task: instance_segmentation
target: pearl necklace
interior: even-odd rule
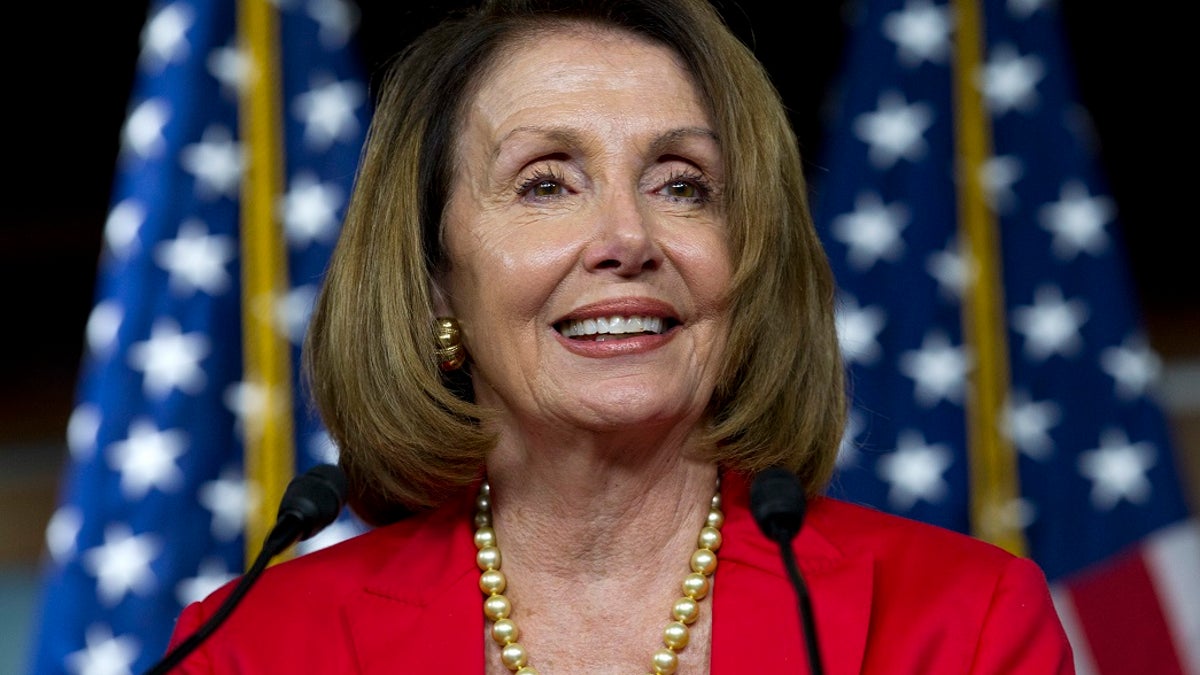
[[[530,665],[527,650],[517,641],[520,633],[511,618],[512,602],[503,594],[508,583],[501,569],[501,555],[492,523],[489,485],[485,479],[481,484],[476,502],[474,542],[477,548],[477,564],[481,571],[479,586],[485,597],[483,608],[485,616],[492,622],[491,637],[501,648],[501,662],[518,675],[537,675],[536,669]],[[684,577],[682,584],[683,595],[672,605],[670,622],[663,631],[663,647],[654,653],[651,662],[651,674],[674,674],[678,666],[678,654],[689,642],[689,626],[699,618],[699,602],[709,593],[710,578],[717,566],[716,552],[722,543],[720,530],[724,517],[721,509],[720,480],[718,475],[716,492],[712,498],[709,512],[697,540],[697,548],[690,557],[691,573]]]

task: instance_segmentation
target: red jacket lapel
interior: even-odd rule
[[[367,580],[361,593],[343,607],[343,619],[350,635],[359,672],[365,674],[393,675],[398,672],[426,672],[475,674],[483,672],[484,617],[482,611],[482,597],[477,584],[479,571],[474,564],[475,552],[468,507],[464,504],[448,504],[422,523],[377,574]]]
[[[722,493],[726,519],[722,530],[724,543],[718,554],[719,566],[714,578],[713,615],[712,675],[736,675],[747,672],[802,673],[807,662],[795,593],[784,567],[778,547],[761,533],[748,508],[748,485],[742,476],[728,474],[723,478]],[[806,522],[795,543],[796,556],[811,597],[824,672],[828,675],[848,675],[861,673],[871,610],[874,560],[870,554],[844,555],[821,532],[827,524],[823,499],[810,504]]]

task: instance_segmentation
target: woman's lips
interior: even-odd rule
[[[576,338],[568,338],[555,330],[554,334],[557,340],[570,352],[577,355],[593,358],[603,358],[638,354],[651,351],[668,343],[681,331],[680,325],[678,324],[662,334],[646,333],[639,333],[607,336],[599,340],[593,335],[590,339]]]
[[[673,325],[672,320],[657,316],[628,316],[614,315],[560,322],[556,327],[563,336],[574,339],[602,341],[613,339],[622,339],[642,334],[661,334]]]
[[[662,301],[650,298],[622,298],[587,304],[576,309],[553,324],[558,338],[572,352],[588,356],[609,356],[636,353],[650,350],[670,340],[682,323],[673,307]]]

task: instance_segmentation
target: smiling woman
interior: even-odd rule
[[[801,639],[788,571],[750,513],[750,484],[769,467],[794,477],[809,500],[806,528],[787,551],[810,579],[821,653],[831,673],[1071,672],[1070,651],[1038,567],[978,540],[823,497],[845,423],[844,376],[833,317],[833,280],[811,220],[796,139],[766,71],[705,0],[496,0],[437,24],[398,57],[384,83],[346,221],[309,326],[305,366],[317,407],[340,449],[354,511],[376,527],[369,533],[269,569],[235,616],[183,665],[188,672],[255,671],[517,673],[733,673],[794,671],[809,647]],[[189,636],[233,589],[230,585],[184,610],[173,644]]]
[[[724,168],[717,134],[683,64],[667,48],[624,32],[574,26],[538,39],[536,46],[514,50],[469,102],[464,113],[443,233],[448,256],[435,288],[437,313],[457,316],[464,326],[477,403],[519,421],[520,432],[505,434],[492,456],[497,463],[562,462],[591,455],[582,449],[599,444],[598,456],[632,453],[628,461],[662,461],[684,455],[665,437],[698,421],[716,385],[716,371],[723,360],[731,266],[724,212]],[[517,447],[503,440],[532,434],[573,452]],[[590,458],[576,479],[590,480]],[[575,324],[574,336],[556,330],[561,324]],[[646,333],[644,316],[660,329]],[[617,431],[636,435],[618,442]],[[655,460],[647,446],[666,454]],[[519,451],[525,458],[505,457]]]

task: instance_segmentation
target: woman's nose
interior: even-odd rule
[[[607,271],[627,277],[656,269],[662,264],[663,253],[654,236],[652,223],[636,195],[627,193],[613,196],[603,201],[595,216],[594,236],[584,251],[584,265],[589,271],[600,272]]]

